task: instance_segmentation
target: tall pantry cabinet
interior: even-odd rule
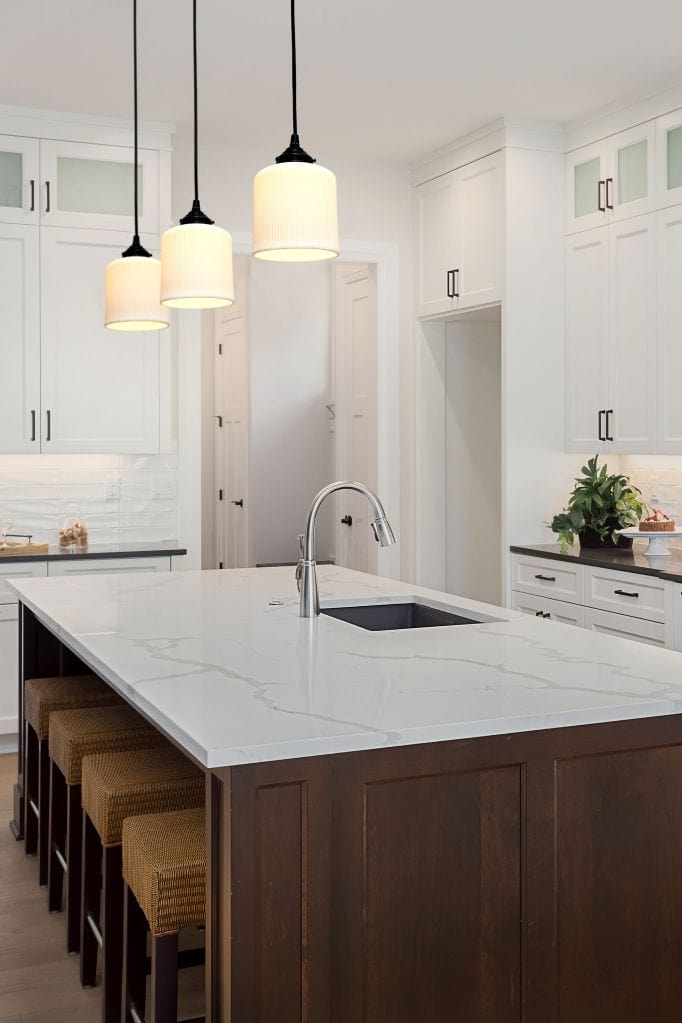
[[[110,124],[97,127],[52,118],[0,112],[0,130],[12,128],[0,136],[0,331],[3,348],[3,372],[0,378],[0,453],[156,453],[160,447],[160,334],[110,332],[103,327],[105,266],[128,246],[132,232],[133,152],[129,144],[130,129]],[[151,251],[158,249],[159,234],[170,221],[170,134],[166,130],[143,133],[139,175],[142,241]],[[29,137],[37,129],[42,137]]]

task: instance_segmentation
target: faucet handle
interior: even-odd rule
[[[299,560],[296,569],[295,576],[298,590],[300,593],[301,587],[301,582],[303,567],[304,550],[305,540],[305,534],[298,534],[299,548]]]

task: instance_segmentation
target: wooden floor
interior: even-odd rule
[[[25,856],[23,842],[16,842],[8,827],[12,812],[12,786],[16,779],[16,756],[0,754],[0,1023],[101,1023],[100,989],[82,989],[79,979],[79,958],[66,953],[63,914],[48,914],[46,890],[37,885],[37,860]],[[184,970],[181,988],[181,1017],[196,1015],[202,991],[202,970]]]

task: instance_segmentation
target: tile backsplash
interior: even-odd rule
[[[0,517],[13,522],[12,532],[33,534],[35,539],[55,543],[59,527],[71,505],[77,506],[79,516],[88,528],[90,544],[147,541],[176,541],[178,532],[178,464],[177,453],[158,455],[0,455]]]
[[[671,517],[675,519],[678,526],[682,526],[682,457],[670,456],[620,456],[620,471],[631,480],[631,482],[641,490],[646,500],[651,506],[660,508]],[[671,545],[682,546],[682,542],[678,541]]]

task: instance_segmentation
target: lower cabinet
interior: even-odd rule
[[[14,736],[18,729],[17,687],[16,669],[18,656],[18,605],[14,603],[0,604],[0,664],[5,667],[0,669],[0,752],[4,751],[4,739],[8,736]]]
[[[85,559],[81,560],[75,559],[49,563],[48,576],[59,576],[91,574],[106,575],[151,572],[168,572],[171,568],[171,560],[169,556],[150,557],[120,558]]]
[[[596,632],[633,640],[638,642],[661,647],[666,647],[665,624],[645,620],[626,615],[608,612],[592,608],[584,608],[584,627]]]
[[[521,612],[579,627],[584,627],[585,610],[582,606],[529,594],[514,591],[512,601],[512,608]]]

